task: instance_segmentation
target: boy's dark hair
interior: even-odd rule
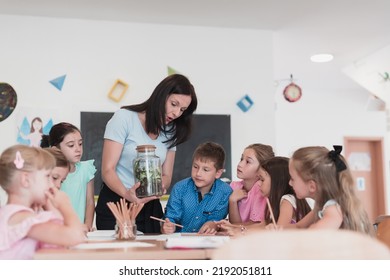
[[[223,169],[224,168],[225,160],[225,153],[224,149],[220,144],[213,142],[206,142],[199,145],[198,146],[195,150],[193,156],[193,161],[196,159],[201,159],[199,160],[204,161],[209,160],[214,162],[215,164],[214,165],[217,170]]]

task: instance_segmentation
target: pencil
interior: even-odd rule
[[[150,218],[164,223],[167,222],[165,220],[152,216],[150,216]],[[171,223],[178,227],[183,228],[183,226],[179,224],[173,223]]]
[[[269,201],[268,196],[266,199],[269,211],[270,211],[270,215],[273,223],[275,227],[277,226],[276,223],[272,209]]]

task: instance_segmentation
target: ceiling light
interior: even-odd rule
[[[328,54],[325,53],[321,54],[316,54],[310,57],[311,61],[314,62],[315,62],[319,63],[332,61],[334,57],[333,56],[332,54]]]

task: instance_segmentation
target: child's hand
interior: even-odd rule
[[[46,193],[46,195],[48,199],[47,205],[49,205],[53,208],[59,209],[59,210],[67,208],[72,207],[71,204],[70,200],[68,196],[65,192],[59,190],[55,187],[51,187]]]
[[[83,224],[82,225],[82,229],[85,235],[87,236],[87,233],[91,231],[93,231],[87,226],[89,225]]]
[[[218,227],[216,222],[213,221],[209,221],[204,224],[203,225],[198,232],[198,234],[202,234],[215,235],[218,230]]]
[[[54,211],[58,210],[58,209],[54,207],[53,202],[52,204],[51,200],[47,199],[47,201],[45,205],[43,205],[43,209],[47,211]]]
[[[175,232],[176,228],[176,226],[167,218],[164,220],[167,222],[163,223],[162,229],[162,233],[167,234],[171,234]]]
[[[217,227],[221,230],[220,231],[224,232],[224,235],[234,236],[241,232],[241,231],[240,227],[237,226],[230,223],[230,222],[226,220],[222,220],[217,222],[216,223]]]
[[[232,202],[237,202],[242,199],[247,197],[248,194],[247,193],[244,189],[237,189],[233,191],[229,198],[229,201]]]

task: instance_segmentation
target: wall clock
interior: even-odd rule
[[[302,96],[302,92],[301,88],[297,85],[295,83],[291,82],[290,84],[286,86],[283,92],[283,94],[286,100],[290,102],[294,102],[298,101],[301,97]]]

